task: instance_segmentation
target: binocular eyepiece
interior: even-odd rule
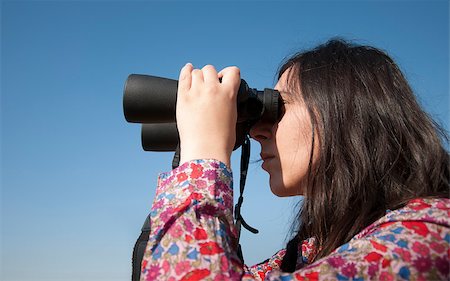
[[[153,76],[135,74],[131,74],[128,78],[125,84],[123,103],[124,114],[127,121],[133,123],[142,123],[141,138],[142,146],[145,151],[176,151],[179,141],[179,136],[176,124],[176,106],[178,81],[170,79]],[[260,120],[271,122],[276,122],[279,118],[282,104],[280,101],[280,96],[278,91],[266,88],[262,91],[250,88],[242,78],[237,97],[237,110],[238,114],[236,128],[236,141],[234,149],[237,149],[243,142],[251,127]]]

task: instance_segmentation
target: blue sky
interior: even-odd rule
[[[140,125],[125,123],[122,110],[122,98],[125,79],[131,72],[177,78],[179,70],[187,61],[198,67],[213,63],[218,69],[234,64],[241,68],[242,77],[254,88],[274,87],[277,69],[284,58],[302,49],[314,46],[332,37],[339,36],[386,50],[397,61],[409,80],[424,108],[448,130],[449,124],[449,1],[198,1],[114,1],[1,1],[1,202],[2,280],[129,280],[132,248],[152,202],[158,173],[170,169],[172,154],[143,152],[140,145]],[[246,260],[250,265],[263,260],[284,246],[298,198],[280,199],[270,193],[267,174],[260,168],[260,162],[250,165],[242,213],[248,222],[261,231],[257,236],[243,230],[241,242]],[[232,164],[236,187],[238,182],[239,155],[238,151],[233,154]],[[252,142],[252,160],[258,160],[259,144]]]

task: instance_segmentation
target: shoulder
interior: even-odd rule
[[[415,229],[417,234],[426,235],[428,227],[435,228],[450,229],[450,199],[444,198],[417,198],[408,202],[405,207],[392,211],[388,210],[384,216],[360,232],[355,238],[358,238],[366,236],[370,234],[376,235],[380,232],[387,231],[394,229],[398,232],[400,230],[394,227],[400,225],[405,228]]]
[[[338,280],[379,279],[390,280],[403,279],[446,280],[449,276],[448,255],[447,251],[449,246],[450,234],[450,224],[449,220],[450,200],[446,199],[413,199],[403,208],[389,212],[383,217],[357,235],[347,243],[341,246],[330,255],[309,265],[304,271],[320,273],[319,277],[332,276]]]

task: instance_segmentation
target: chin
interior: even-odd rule
[[[281,184],[270,183],[270,188],[273,194],[279,197],[287,197],[295,195],[296,194],[290,194],[289,190],[285,188],[285,186]]]
[[[270,182],[270,188],[273,194],[279,197],[301,196],[303,195],[303,191],[298,189],[298,185],[290,187],[287,186],[281,182],[273,180],[271,177]]]

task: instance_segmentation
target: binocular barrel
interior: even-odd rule
[[[170,79],[152,76],[135,74],[131,74],[128,78],[125,85],[123,104],[124,114],[127,121],[133,123],[168,123],[175,122],[176,118],[175,114],[176,110],[177,91],[178,81]]]
[[[141,139],[144,150],[149,151],[175,151],[179,141],[178,131],[176,125],[176,106],[178,82],[177,80],[153,76],[134,74],[130,74],[125,84],[123,103],[124,116],[127,121],[133,123],[142,123]],[[265,89],[261,91],[249,88],[247,83],[241,79],[241,83],[238,91],[237,102],[237,107],[238,115],[236,127],[236,142],[235,149],[239,147],[242,143],[251,126],[259,120],[274,122],[278,119],[280,111],[279,93],[275,90],[269,89]]]
[[[155,123],[153,124],[142,124],[141,133],[141,138],[142,148],[146,151],[162,151],[160,152],[169,151],[175,151],[178,145],[179,141],[179,136],[177,127],[175,123]]]

